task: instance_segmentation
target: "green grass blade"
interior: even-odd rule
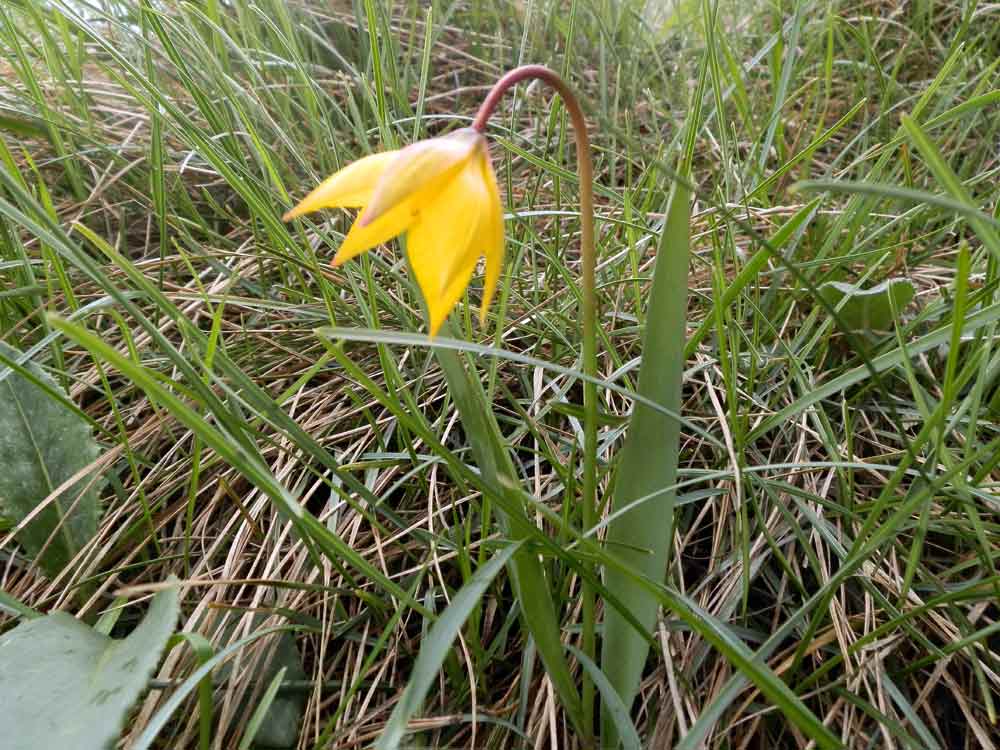
[[[271,499],[299,529],[304,539],[316,541],[332,559],[345,560],[398,599],[419,610],[423,608],[408,593],[307,512],[256,456],[211,425],[173,393],[151,372],[127,358],[82,326],[54,316],[50,319],[53,326],[75,342],[86,348],[96,357],[110,364],[132,380],[153,399],[158,402],[231,465],[239,468],[240,472]]]
[[[979,225],[1000,228],[1000,221],[967,202],[924,191],[887,184],[833,180],[803,180],[792,186],[794,190],[805,192],[826,191],[886,198],[930,205],[951,211]]]
[[[569,646],[569,650],[573,653],[583,669],[589,674],[600,694],[604,708],[614,725],[618,736],[624,750],[641,750],[642,744],[638,733],[630,717],[630,712],[602,670],[579,649]]]
[[[203,663],[190,675],[183,682],[149,720],[140,736],[131,747],[135,750],[149,750],[153,745],[158,735],[170,721],[173,715],[190,694],[200,687],[203,679],[211,675],[212,671],[230,657],[246,646],[264,637],[277,633],[287,632],[294,629],[287,626],[281,626],[261,630],[241,639],[220,651]]]
[[[470,580],[459,590],[423,639],[420,650],[407,685],[375,746],[375,750],[397,750],[406,732],[408,722],[420,709],[426,696],[463,625],[492,582],[519,550],[521,543],[515,543],[503,549],[477,570]]]
[[[44,615],[1,589],[0,590],[0,611],[12,617],[25,619],[25,620],[38,618]]]
[[[288,667],[281,667],[272,679],[250,718],[238,746],[238,750],[250,750],[257,733],[262,725],[277,695]]]
[[[920,126],[916,120],[904,115],[901,120],[903,127],[919,151],[933,175],[944,187],[953,199],[975,211],[975,205],[969,193],[959,178],[949,166],[937,147]],[[991,222],[986,221],[974,213],[968,217],[970,224],[983,243],[998,260],[1000,260],[1000,236]]]
[[[821,198],[815,198],[800,209],[783,225],[775,233],[771,239],[769,248],[763,248],[754,254],[731,282],[727,284],[721,298],[717,303],[718,307],[725,309],[732,305],[748,285],[752,283],[766,266],[769,259],[789,241],[798,236],[814,217],[820,205]],[[711,329],[712,317],[706,317],[688,341],[684,351],[685,359],[692,356]]]
[[[859,365],[816,387],[808,393],[802,395],[795,401],[762,421],[749,436],[750,441],[763,434],[819,402],[836,394],[851,386],[871,378],[873,373],[881,373],[898,366],[908,357],[913,357],[940,346],[946,345],[950,341],[952,334],[952,326],[946,326],[919,338],[907,347],[906,351],[896,348],[872,359],[869,365]],[[964,335],[971,334],[988,325],[1000,320],[1000,302],[985,308],[968,317],[961,329]]]
[[[511,568],[512,580],[525,623],[534,639],[539,654],[565,710],[579,732],[583,730],[580,697],[569,671],[563,651],[558,620],[552,598],[553,594],[537,556],[532,550],[524,550],[513,557]],[[480,383],[471,377],[458,352],[449,349],[435,348],[435,355],[444,372],[480,469],[491,484],[499,488],[517,487],[517,477]],[[526,537],[502,513],[506,534],[518,541]]]

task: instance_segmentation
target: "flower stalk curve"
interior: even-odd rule
[[[574,131],[580,192],[581,250],[581,278],[583,346],[582,371],[589,378],[584,383],[584,467],[582,509],[584,533],[590,532],[597,520],[597,389],[595,380],[597,375],[597,328],[596,257],[594,223],[593,165],[586,119],[573,91],[560,76],[550,69],[540,65],[525,65],[509,71],[494,84],[477,112],[472,128],[480,133],[484,132],[488,121],[505,92],[518,83],[537,78],[555,89],[564,103]],[[595,592],[589,583],[584,582],[582,588],[582,650],[593,662],[596,649],[595,626]],[[594,686],[584,670],[582,697],[585,725],[593,727]]]

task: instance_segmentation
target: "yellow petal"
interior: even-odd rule
[[[429,323],[429,336],[435,336],[456,304],[460,300],[470,281],[478,261],[478,256],[474,254],[468,254],[453,271],[452,277],[450,282],[433,304],[428,303]]]
[[[287,221],[304,214],[323,208],[346,207],[359,207],[368,204],[378,181],[388,165],[392,163],[400,152],[395,150],[366,156],[343,168],[328,178],[312,191],[296,206],[283,216],[283,220]]]
[[[333,262],[335,267],[380,244],[400,234],[416,221],[421,207],[435,200],[446,184],[454,178],[452,172],[439,175],[428,183],[418,192],[411,195],[366,225],[360,216],[353,224],[344,242],[338,250]]]
[[[489,203],[482,218],[482,227],[480,231],[483,243],[482,249],[486,262],[484,287],[480,310],[480,325],[485,325],[486,315],[496,289],[502,269],[505,249],[504,236],[503,211],[496,177],[490,161],[488,151],[484,143],[479,160],[479,164],[489,198]]]
[[[402,149],[381,175],[371,198],[360,218],[362,225],[370,223],[409,197],[434,185],[441,187],[466,164],[478,145],[484,141],[484,136],[471,128],[464,128],[446,136],[420,141]]]
[[[331,264],[336,267],[370,249],[389,240],[405,231],[416,220],[415,201],[411,198],[398,205],[367,225],[362,225],[359,219],[355,221],[337,252]]]
[[[409,262],[428,307],[430,334],[435,335],[467,286],[482,249],[476,241],[482,226],[482,218],[489,206],[490,197],[478,161],[470,162],[436,194],[433,199],[419,206],[418,218],[409,229],[407,236],[407,251]]]

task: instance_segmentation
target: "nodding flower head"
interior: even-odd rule
[[[480,257],[486,256],[485,286],[479,315],[482,323],[498,283],[504,252],[503,217],[497,181],[490,161],[485,137],[474,128],[464,128],[444,136],[420,141],[399,150],[378,153],[357,160],[325,180],[283,218],[287,220],[324,208],[358,208],[362,209],[332,261],[334,267],[404,232],[409,263],[428,308],[430,334],[435,335],[467,287]]]

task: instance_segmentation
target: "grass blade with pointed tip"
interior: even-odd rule
[[[761,421],[748,436],[748,440],[752,440],[804,411],[814,404],[832,396],[851,386],[871,378],[872,372],[881,373],[896,367],[907,359],[948,343],[952,335],[952,326],[944,326],[917,339],[904,350],[899,347],[873,358],[868,365],[859,365],[819,385],[792,403]],[[991,305],[969,316],[962,327],[962,335],[969,335],[1000,320],[1000,303]]]
[[[315,542],[330,559],[342,558],[402,601],[420,611],[423,607],[404,590],[305,510],[259,459],[206,421],[166,387],[145,368],[133,362],[84,327],[53,316],[51,322],[54,327],[104,361],[110,364],[134,381],[150,397],[163,405],[178,421],[186,426],[232,466],[239,467],[244,476],[275,502],[298,529],[304,540]]]
[[[476,571],[470,579],[458,592],[424,638],[408,683],[375,746],[376,750],[397,750],[405,734],[408,722],[420,708],[459,632],[471,612],[494,579],[519,550],[521,543],[514,543],[501,551]]]
[[[599,667],[580,650],[572,646],[567,646],[577,659],[581,666],[590,676],[598,690],[606,710],[616,729],[624,750],[641,750],[642,746],[640,737],[631,720],[629,710]]]
[[[918,122],[904,114],[901,119],[901,124],[917,148],[934,177],[942,184],[953,199],[972,210],[976,210],[973,200],[959,178],[949,166],[937,147],[920,126]],[[986,247],[1000,260],[1000,235],[992,224],[973,214],[968,217],[969,224]]]
[[[202,680],[229,657],[244,647],[268,635],[293,630],[287,626],[280,626],[259,631],[240,640],[221,650],[197,668],[170,696],[147,723],[142,733],[129,750],[148,750],[153,744],[158,734],[170,720],[173,714],[193,691],[198,688]]]
[[[34,619],[42,616],[42,614],[0,589],[0,611],[14,617],[18,617],[27,620]]]
[[[271,680],[265,692],[250,718],[239,743],[238,750],[250,750],[258,732],[268,715],[283,681],[287,668],[282,666]]]
[[[511,577],[525,623],[534,640],[539,654],[565,710],[579,732],[583,729],[581,701],[563,652],[559,626],[551,591],[542,566],[536,554],[526,550],[514,556],[511,562]],[[491,484],[501,487],[516,486],[517,478],[508,450],[503,444],[495,418],[487,403],[482,386],[470,376],[458,352],[449,349],[435,348],[435,355],[443,370],[479,467]],[[519,541],[523,538],[501,513],[505,533]]]

